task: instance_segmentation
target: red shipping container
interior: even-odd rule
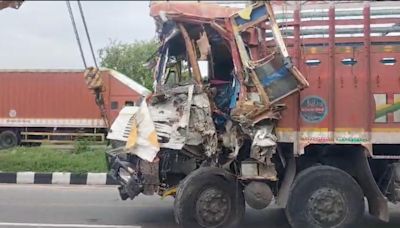
[[[95,96],[86,86],[82,70],[2,70],[0,73],[0,131],[6,129],[11,129],[15,131],[26,131],[26,128],[96,128],[105,128],[105,124],[101,116],[100,111],[95,102]],[[110,124],[114,120],[124,105],[135,105],[145,96],[151,92],[128,77],[116,71],[108,69],[102,69],[101,73],[104,83],[105,88],[104,97],[107,114]]]

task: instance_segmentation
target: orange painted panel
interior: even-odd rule
[[[0,74],[0,118],[59,119],[100,119],[101,117],[99,110],[95,102],[94,94],[91,93],[86,86],[83,76],[83,72],[73,71],[40,71],[17,71],[13,72],[3,71]],[[107,111],[110,111],[110,102],[117,99],[121,104],[116,111],[119,111],[126,100],[131,100],[136,101],[141,98],[138,93],[116,79],[110,76],[109,72],[102,72],[104,79],[106,88],[106,92],[104,93]],[[110,119],[112,123],[115,117]]]

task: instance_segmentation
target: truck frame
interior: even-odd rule
[[[400,202],[400,152],[398,95],[400,70],[397,60],[400,56],[399,22],[400,6],[397,2],[327,3],[277,5],[274,9],[270,2],[257,2],[243,9],[238,9],[203,3],[151,3],[151,16],[155,18],[161,43],[156,59],[148,65],[154,65],[155,91],[148,104],[144,101],[138,111],[123,110],[115,122],[108,137],[122,145],[106,152],[110,173],[120,184],[121,199],[135,198],[140,193],[175,197],[174,210],[176,222],[184,227],[223,227],[238,226],[244,214],[245,202],[252,208],[263,209],[274,203],[284,209],[291,227],[355,227],[363,215],[367,198],[370,214],[384,221],[389,221],[388,202]],[[275,13],[282,6],[281,13]]]

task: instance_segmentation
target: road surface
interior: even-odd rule
[[[56,227],[61,228],[146,228],[167,227],[176,228],[174,221],[172,207],[173,203],[172,198],[161,200],[157,197],[142,196],[137,198],[133,201],[122,201],[118,198],[118,194],[115,186],[80,186],[30,185],[9,185],[5,184],[0,186],[0,228]],[[281,209],[270,209],[259,211],[248,209],[246,215],[243,227],[278,228],[290,228]],[[366,228],[391,228],[400,227],[400,205],[395,206],[391,205],[391,222],[387,224],[378,221],[366,215],[364,223],[359,227]]]

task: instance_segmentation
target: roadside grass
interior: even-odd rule
[[[107,170],[104,152],[105,148],[92,148],[89,146],[80,146],[80,145],[68,150],[56,148],[36,147],[20,147],[4,150],[0,150],[0,171],[7,172],[20,172],[24,171],[43,172],[71,172],[75,173],[98,172],[107,172]]]

